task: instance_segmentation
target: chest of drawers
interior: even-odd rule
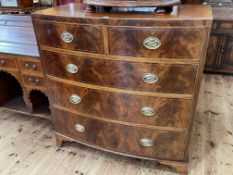
[[[65,140],[74,141],[99,149],[128,156],[157,161],[175,167],[180,174],[187,174],[188,148],[199,90],[212,19],[211,9],[207,6],[178,6],[176,13],[159,16],[152,14],[116,14],[108,12],[94,13],[85,13],[81,4],[69,4],[62,6],[36,12],[33,16],[34,26],[39,44],[43,68],[46,76],[57,139],[58,146]]]

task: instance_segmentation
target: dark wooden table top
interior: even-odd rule
[[[7,15],[0,15],[0,53],[6,54],[21,55],[26,56],[39,57],[39,53],[37,43],[35,36],[35,34],[32,23],[31,16]]]

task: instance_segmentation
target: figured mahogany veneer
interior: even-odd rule
[[[42,66],[45,72],[53,114],[53,119],[56,131],[57,144],[60,146],[63,140],[74,141],[99,149],[128,156],[158,161],[176,168],[181,175],[187,175],[188,148],[195,112],[202,74],[206,50],[212,19],[211,9],[206,6],[179,6],[177,13],[160,15],[152,14],[135,14],[103,12],[89,13],[84,12],[85,6],[78,4],[70,4],[36,12],[33,16],[34,24],[40,48]]]
[[[67,49],[84,51],[98,53],[102,53],[104,52],[103,41],[103,32],[101,27],[95,26],[90,26],[71,24],[61,24],[63,23],[58,24],[51,22],[40,21],[36,21],[35,24],[35,28],[37,29],[38,33],[38,38],[40,38],[40,44]],[[61,36],[64,31],[70,32],[73,36],[73,41],[70,43],[65,43],[61,40]]]
[[[186,135],[185,132],[181,132],[165,131],[153,129],[149,129],[138,127],[134,127],[119,125],[109,122],[105,122],[98,120],[94,119],[90,119],[79,115],[75,115],[71,113],[62,111],[54,108],[54,122],[56,130],[63,134],[75,139],[78,139],[90,144],[103,148],[120,151],[125,153],[152,158],[154,157],[172,160],[182,160],[184,155],[183,149],[185,145],[184,143]],[[139,142],[142,137],[151,138],[154,144],[153,147],[146,148],[140,145]],[[75,124],[80,124],[85,127],[85,132],[78,132],[74,129]]]
[[[147,29],[143,28],[137,28],[115,27],[110,27],[109,30],[109,44],[110,54],[117,55],[134,56],[167,58],[200,58],[201,52],[201,48],[203,45],[205,34],[200,27],[195,29],[191,28],[183,29],[185,28],[151,28]],[[144,40],[151,36],[155,36],[160,39],[161,45],[158,49],[154,50],[150,50],[144,47],[143,44]]]
[[[158,98],[147,96],[129,95],[125,94],[100,91],[95,90],[62,83],[53,80],[49,80],[48,84],[51,89],[54,89],[50,93],[52,101],[52,104],[67,109],[79,112],[87,115],[94,116],[101,118],[111,119],[117,121],[122,121],[141,124],[148,125],[153,125],[183,128],[187,127],[190,121],[191,109],[191,100],[176,99],[162,98]],[[148,117],[141,114],[140,109],[145,106],[149,106],[153,108],[156,112],[154,116]],[[78,94],[81,98],[81,103],[77,105],[71,103],[69,99],[72,94]]]
[[[75,81],[120,88],[143,91],[157,92],[187,94],[192,94],[194,86],[197,66],[193,65],[186,65],[164,64],[155,64],[135,63],[98,59],[94,59],[90,57],[80,57],[64,54],[58,54],[58,53],[42,51],[42,55],[46,74],[58,77]],[[147,84],[142,80],[142,76],[146,73],[152,73],[158,74],[158,81],[153,84]],[[78,72],[73,74],[70,73],[65,69],[70,62],[78,67]],[[110,55],[108,59],[111,59]]]

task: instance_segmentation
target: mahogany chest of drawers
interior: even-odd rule
[[[175,167],[180,174],[187,174],[188,149],[197,100],[212,20],[211,8],[207,6],[178,6],[176,10],[169,14],[158,16],[154,14],[126,14],[105,12],[85,13],[81,4],[69,4],[36,12],[33,16],[33,22],[40,48],[42,64],[47,80],[53,119],[56,131],[58,146],[65,140],[74,141],[99,149],[138,158],[154,160]]]

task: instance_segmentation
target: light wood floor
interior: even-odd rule
[[[88,175],[153,175],[176,175],[175,171],[163,166],[156,166],[154,162],[150,161],[145,161],[128,158],[107,153],[72,143],[67,143],[60,149],[56,148],[53,129],[53,127],[48,121],[18,114],[12,113],[6,110],[0,109],[0,175]],[[233,77],[228,76],[210,75],[205,75],[202,84],[195,124],[193,131],[190,152],[189,175],[233,175],[233,83]]]

